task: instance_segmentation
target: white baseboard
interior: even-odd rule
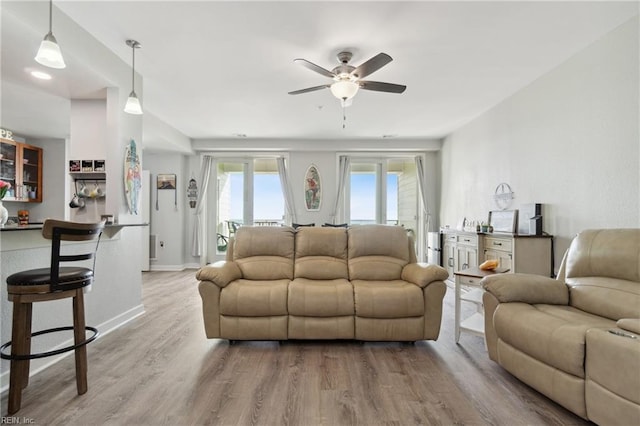
[[[119,328],[145,313],[144,306],[141,304],[109,320],[104,322],[96,327],[100,331],[99,339],[107,335],[111,332]],[[73,350],[59,355],[40,359],[31,360],[30,367],[30,372],[29,376],[32,377],[36,374],[42,371],[66,357],[74,354]],[[0,382],[2,385],[0,388],[0,393],[7,392],[9,387],[9,380],[10,370],[0,374]],[[73,339],[68,340],[48,350],[55,350],[73,344]],[[75,374],[74,371],[69,374]]]
[[[151,265],[150,270],[150,271],[169,272],[177,272],[182,271],[187,268],[186,267],[183,263],[182,265]]]

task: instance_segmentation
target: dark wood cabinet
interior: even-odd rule
[[[11,184],[12,187],[2,201],[33,202],[42,202],[43,197],[42,176],[42,166],[43,152],[41,148],[29,145],[28,144],[0,138],[0,179]]]

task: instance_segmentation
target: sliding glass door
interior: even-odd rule
[[[238,228],[244,225],[271,226],[278,226],[284,223],[285,204],[278,173],[276,158],[235,159],[218,159],[216,163],[216,179],[217,185],[216,210],[216,255],[223,255],[226,250],[225,244],[233,236]]]
[[[424,217],[420,203],[415,162],[415,157],[365,158],[359,158],[352,155],[348,182],[346,182],[343,212],[345,221],[352,225],[369,224],[383,224],[403,226],[416,240],[416,250],[419,257],[423,256],[424,248],[423,240],[425,234],[422,229]]]
[[[277,162],[275,158],[262,158],[253,160],[253,199],[252,210],[253,214],[252,219],[254,225],[263,226],[279,226],[284,223],[285,211],[285,203],[279,176]]]

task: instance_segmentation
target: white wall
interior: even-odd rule
[[[145,169],[152,173],[151,214],[151,234],[156,234],[159,240],[164,241],[165,247],[159,248],[157,259],[151,263],[151,270],[179,270],[190,267],[199,267],[200,258],[191,256],[192,234],[195,210],[188,207],[185,193],[188,180],[193,176],[198,182],[199,188],[203,188],[200,179],[200,155],[185,155],[177,153],[145,152]],[[313,151],[302,151],[299,146],[287,152],[289,159],[289,173],[294,198],[297,223],[314,223],[318,226],[326,222],[331,222],[335,201],[337,181],[337,155],[346,151],[327,150],[326,144],[323,150]],[[310,164],[315,164],[321,175],[323,198],[319,211],[307,211],[304,202],[304,176]],[[434,141],[422,141],[426,154],[427,179],[429,183],[432,211],[438,211],[437,199],[438,183],[438,153],[432,150]],[[173,173],[177,175],[178,189],[178,210],[174,205],[173,191],[158,191],[159,210],[155,210],[156,192],[154,188],[157,173]],[[215,240],[211,241],[207,262],[211,262],[223,258],[214,254]],[[420,143],[413,141],[410,145],[411,149],[404,152],[418,152],[415,148]],[[249,149],[238,151],[238,156],[246,156]],[[215,217],[215,211],[209,210],[206,217]],[[215,182],[215,170],[212,170],[211,183]],[[251,141],[244,141],[245,147],[250,147]],[[399,143],[398,148],[408,148]],[[215,229],[208,233],[214,235]],[[275,141],[271,147],[277,147]],[[224,155],[232,155],[228,151]]]
[[[106,160],[107,148],[106,140],[107,128],[106,99],[97,100],[72,100],[70,116],[70,138],[66,158],[56,163],[48,162],[49,168],[55,164],[64,164],[65,175],[69,175],[68,180],[69,190],[65,197],[66,202],[65,209],[70,220],[80,222],[97,222],[103,214],[107,214],[105,204],[106,198],[87,198],[83,200],[86,205],[82,208],[69,208],[67,204],[84,183],[91,190],[95,182],[89,180],[76,183],[68,173],[69,160]],[[107,197],[117,197],[117,195],[107,193]],[[104,190],[104,183],[99,183]],[[113,214],[116,212],[108,212]]]
[[[337,180],[337,160],[335,152],[290,152],[289,175],[294,199],[296,214],[296,223],[303,224],[315,223],[318,227],[325,223],[333,223],[332,215],[335,203]],[[306,211],[304,188],[304,180],[307,170],[311,164],[315,164],[321,179],[321,185],[322,197],[319,211]]]
[[[70,122],[70,138],[69,159],[86,160],[105,159],[107,150],[105,145],[107,132],[106,113],[106,99],[88,100],[77,100],[75,99],[71,101]]]
[[[508,182],[515,193],[513,209],[524,203],[544,203],[544,230],[556,237],[556,270],[572,236],[585,228],[640,227],[640,180],[638,119],[639,115],[638,93],[639,89],[638,17],[629,21],[445,139],[441,155],[442,173],[440,223],[453,226],[463,217],[475,219],[486,218],[489,211],[496,209],[492,197],[495,187],[502,182]]]
[[[185,239],[188,228],[188,216],[192,215],[186,199],[186,189],[190,176],[186,166],[186,160],[183,155],[170,153],[145,153],[145,170],[149,170],[151,175],[151,205],[150,216],[151,224],[150,233],[157,236],[157,241],[165,243],[163,248],[158,247],[157,254],[157,259],[151,261],[151,270],[184,270],[186,260]],[[176,190],[156,190],[156,183],[158,174],[176,174]]]

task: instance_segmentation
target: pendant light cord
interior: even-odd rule
[[[346,117],[345,104],[345,100],[343,100],[342,103],[343,120],[343,124],[342,128],[345,129],[346,127]]]
[[[135,54],[136,42],[135,42],[133,43],[132,44],[132,92],[136,93],[135,92]]]
[[[52,34],[52,1],[54,0],[50,0],[50,5],[49,22],[49,34]]]

